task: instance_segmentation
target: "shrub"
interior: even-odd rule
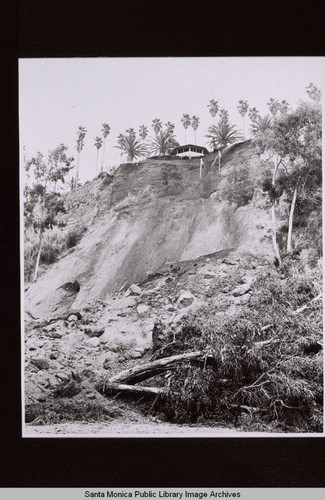
[[[81,239],[84,232],[86,228],[84,226],[80,226],[69,230],[69,231],[66,236],[66,240],[65,242],[68,249],[72,248],[77,245],[77,244]]]
[[[33,423],[33,425],[44,425],[60,423],[72,421],[101,421],[120,416],[121,411],[114,403],[108,406],[95,401],[91,402],[88,401],[59,399],[57,402],[45,403],[46,404],[37,403],[27,404],[25,410],[25,419],[26,423]]]
[[[322,339],[322,318],[320,302],[310,302],[319,292],[322,280],[317,269],[303,268],[299,260],[292,259],[280,272],[273,269],[261,272],[253,287],[249,304],[233,313],[227,311],[216,313],[205,306],[190,314],[174,336],[184,351],[200,351],[208,356],[200,363],[182,365],[172,372],[167,384],[167,398],[162,404],[162,409],[168,418],[177,422],[192,422],[211,419],[240,425],[243,421],[245,429],[280,431],[322,432],[323,384],[323,364],[320,343]],[[165,344],[169,343],[173,332],[165,330]],[[307,304],[308,308],[299,314],[295,314],[296,309]],[[271,325],[266,329],[262,329],[266,324]]]

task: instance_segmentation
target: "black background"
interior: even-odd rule
[[[2,3],[3,56],[1,121],[4,126],[1,169],[1,238],[2,264],[1,283],[2,297],[0,350],[2,357],[0,366],[1,444],[0,487],[262,487],[325,487],[324,453],[325,447],[323,438],[263,438],[175,439],[167,438],[115,439],[53,438],[35,439],[21,438],[19,262],[18,117],[18,58],[45,57],[236,56],[324,56],[324,1],[290,2],[272,0],[212,1],[184,1],[164,2],[156,0],[10,0]]]

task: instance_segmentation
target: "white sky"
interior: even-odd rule
[[[153,118],[160,118],[164,124],[169,121],[176,124],[175,131],[177,140],[182,144],[185,140],[184,129],[180,121],[184,112],[200,117],[200,125],[197,131],[197,144],[207,146],[206,131],[213,121],[207,107],[210,99],[216,99],[220,105],[229,111],[230,121],[242,128],[242,120],[237,110],[237,104],[240,99],[248,100],[249,105],[257,107],[262,115],[268,112],[266,104],[270,98],[285,99],[294,107],[300,99],[309,100],[304,88],[311,82],[320,88],[324,96],[325,57],[294,57],[234,58],[104,58],[20,59],[19,64],[19,97],[20,151],[24,145],[27,159],[39,151],[45,153],[63,142],[69,147],[69,152],[76,157],[75,143],[77,129],[81,125],[87,128],[84,148],[80,157],[80,180],[84,182],[95,177],[96,153],[94,137],[101,134],[102,123],[107,122],[112,130],[107,138],[104,166],[120,164],[120,150],[115,148],[117,136],[131,126],[138,132],[139,125],[144,124],[149,128],[149,135],[154,135],[151,125]],[[187,142],[194,142],[193,129],[189,128],[187,132]]]

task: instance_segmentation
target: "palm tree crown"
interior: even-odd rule
[[[175,147],[179,145],[175,138],[175,135],[171,133],[170,129],[166,128],[168,129],[159,131],[155,138],[153,138],[150,144],[150,154],[166,155],[170,154]]]
[[[181,121],[185,130],[185,143],[186,141],[186,132],[187,128],[191,125],[191,119],[189,114],[183,114]]]
[[[217,100],[211,99],[207,107],[208,107],[209,111],[213,118],[214,117],[215,117],[218,112],[219,108],[219,105]]]
[[[200,121],[198,117],[194,115],[193,114],[191,123],[194,133],[194,141],[196,145],[196,130],[198,129],[199,125],[199,121]]]
[[[96,164],[96,174],[97,176],[98,160],[98,156],[99,150],[102,146],[103,142],[103,139],[100,137],[96,136],[95,139],[95,144],[94,142],[96,149],[97,147]]]
[[[240,100],[237,107],[238,111],[243,118],[244,118],[249,108],[248,103],[248,101]]]
[[[96,136],[94,140],[95,140],[95,143],[94,143],[96,147],[98,150],[102,147],[103,141],[104,140],[100,137]]]
[[[167,131],[171,134],[175,133],[174,132],[175,126],[176,125],[168,121],[165,125],[167,127]]]
[[[245,138],[245,116],[249,108],[248,101],[240,100],[237,107],[238,111],[242,117],[243,121],[243,132]]]
[[[252,135],[255,136],[258,134],[263,134],[268,130],[271,128],[273,120],[271,116],[268,114],[263,117],[259,116],[256,119],[252,124],[251,129]]]
[[[127,161],[132,163],[135,159],[146,156],[148,152],[147,146],[138,140],[136,139],[136,135],[133,131],[133,129],[128,129],[131,133],[127,131],[128,135],[119,134],[117,142],[119,144],[115,147],[123,151],[123,153],[127,155]]]
[[[83,148],[84,144],[84,139],[87,131],[85,127],[79,126],[77,133],[77,137],[76,146],[77,152],[80,153]]]
[[[107,123],[103,123],[102,126],[102,131],[104,139],[107,137],[110,132],[111,128]]]
[[[256,121],[258,116],[259,116],[259,112],[256,107],[254,107],[249,109],[249,117],[252,122]]]
[[[242,139],[242,135],[238,131],[235,125],[231,125],[229,122],[228,117],[224,116],[219,121],[217,125],[211,125],[208,129],[208,133],[206,137],[211,140],[209,142],[210,146],[216,149],[221,149],[225,147],[229,144],[236,142],[238,140]]]
[[[141,125],[139,129],[139,135],[143,141],[145,140],[148,134],[148,129],[145,125]]]
[[[107,123],[103,123],[102,126],[102,131],[104,139],[104,144],[102,157],[101,170],[102,171],[103,171],[103,167],[104,159],[105,152],[106,138],[110,132],[111,128]]]
[[[157,133],[161,130],[162,126],[162,123],[160,119],[153,119],[152,122],[152,126],[154,130],[155,134],[159,134]]]

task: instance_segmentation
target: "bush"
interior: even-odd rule
[[[68,249],[72,248],[77,245],[78,242],[80,241],[85,230],[85,226],[79,226],[81,227],[74,228],[70,230],[69,231],[66,236],[66,240],[65,242]]]
[[[47,425],[73,421],[97,421],[110,420],[115,417],[120,416],[121,412],[117,406],[113,404],[107,406],[95,401],[91,402],[78,400],[67,400],[61,399],[56,402],[42,404],[38,403],[27,404],[25,410],[25,423],[33,423],[33,425]]]
[[[322,432],[323,384],[323,362],[320,344],[322,340],[322,325],[321,302],[310,302],[318,294],[321,286],[321,277],[317,269],[304,269],[299,261],[292,260],[279,272],[273,269],[261,272],[253,287],[250,303],[235,313],[224,312],[214,313],[207,307],[202,307],[188,316],[176,334],[176,338],[183,351],[200,351],[208,356],[203,363],[181,365],[171,373],[167,385],[167,399],[162,404],[162,409],[168,418],[177,422],[194,422],[211,419],[239,425],[243,422],[246,430],[265,430],[289,432]],[[308,303],[308,309],[299,314],[295,314],[296,309]],[[169,343],[173,332],[165,330],[165,344]],[[266,324],[270,325],[266,330],[261,329]]]

